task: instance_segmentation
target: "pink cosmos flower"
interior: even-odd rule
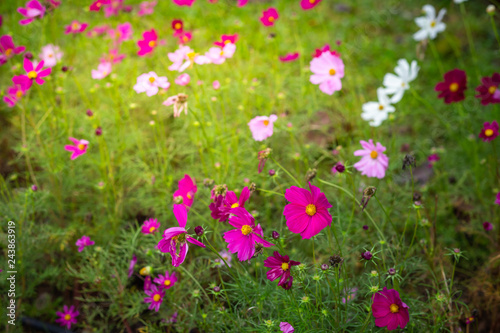
[[[85,140],[80,140],[70,137],[69,140],[70,140],[75,144],[73,145],[67,145],[63,148],[68,151],[72,152],[71,159],[72,160],[73,160],[87,152],[87,150],[89,142]]]
[[[161,290],[164,290],[169,289],[174,286],[177,281],[177,278],[174,271],[170,276],[168,271],[165,271],[165,274],[163,275],[160,274],[158,277],[153,280],[153,282],[158,284]]]
[[[138,55],[140,56],[144,56],[150,53],[154,50],[157,45],[158,41],[158,38],[155,30],[153,29],[149,31],[145,31],[142,36],[143,36],[143,39],[138,41],[137,44],[139,47]]]
[[[299,53],[297,52],[294,53],[289,53],[285,56],[281,56],[280,55],[279,60],[283,62],[288,62],[293,61],[299,58]]]
[[[357,294],[358,288],[352,288],[348,290],[347,289],[346,297],[343,297],[342,299],[342,303],[352,302],[351,301],[355,298]]]
[[[90,11],[100,11],[100,10],[104,4],[105,5],[109,4],[111,0],[98,0],[94,2],[89,6]]]
[[[42,51],[40,55],[39,54],[40,59],[44,61],[44,64],[48,67],[54,67],[57,63],[57,62],[61,60],[63,53],[61,52],[59,47],[52,44],[49,44],[43,47],[42,46]]]
[[[238,7],[242,7],[246,5],[248,2],[248,0],[237,0],[237,5]]]
[[[68,306],[64,305],[63,308],[63,312],[56,312],[57,316],[59,316],[60,317],[54,321],[60,324],[58,325],[60,325],[64,327],[65,325],[67,329],[70,329],[72,324],[76,324],[77,322],[76,317],[79,316],[79,311],[76,311],[74,306],[72,306],[68,308]]]
[[[428,163],[429,161],[428,166],[430,168],[432,168],[435,163],[440,160],[440,158],[437,154],[433,154],[428,157]]]
[[[151,288],[153,284],[152,279],[151,281],[151,276],[146,276],[144,280],[144,283],[143,288],[144,292],[149,291]]]
[[[16,10],[26,18],[24,19],[19,21],[19,24],[24,25],[26,25],[30,23],[37,17],[43,18],[44,14],[45,14],[46,8],[40,4],[40,2],[36,0],[32,0],[26,3],[26,8],[20,7]]]
[[[173,105],[174,113],[174,117],[179,117],[183,110],[184,111],[187,116],[187,110],[188,104],[187,100],[188,96],[186,94],[180,93],[180,94],[172,96],[170,96],[167,100],[162,103],[163,105],[168,106]]]
[[[146,96],[152,96],[157,94],[160,88],[167,89],[170,87],[170,83],[168,81],[167,77],[160,77],[154,72],[148,72],[150,73],[145,73],[141,75],[137,78],[137,82],[133,88],[137,93],[141,93],[146,92]]]
[[[157,286],[153,284],[149,290],[145,290],[145,293],[149,296],[144,298],[144,302],[146,303],[150,303],[149,307],[150,311],[154,309],[157,313],[163,301],[163,297],[166,295],[162,289],[159,290]]]
[[[295,330],[292,326],[292,325],[287,322],[280,322],[280,330],[284,333],[294,333],[295,331]]]
[[[335,50],[331,50],[329,44],[325,44],[325,46],[321,49],[316,49],[314,54],[313,55],[314,58],[316,58],[322,55],[322,53],[327,52],[335,56],[340,57],[340,53],[339,53]],[[338,42],[336,43],[339,45],[340,45]]]
[[[172,0],[174,3],[175,4],[179,6],[190,6],[188,7],[192,6],[192,4],[196,1],[194,0]]]
[[[61,3],[61,1],[52,0],[48,0],[49,4],[54,8],[57,8]]]
[[[231,211],[231,215],[229,219],[229,224],[237,229],[235,229],[225,232],[223,236],[228,245],[227,247],[231,253],[237,253],[240,261],[250,260],[254,256],[256,243],[258,243],[264,247],[270,247],[275,245],[263,239],[263,232],[259,223],[256,227],[255,224],[255,220],[251,214],[246,211],[244,207],[236,207]]]
[[[375,325],[378,327],[386,327],[390,331],[398,328],[404,329],[409,321],[409,308],[400,298],[398,291],[384,287],[382,291],[377,292],[373,297],[372,312],[375,319]]]
[[[205,248],[204,244],[187,234],[187,230],[185,228],[187,220],[187,210],[184,205],[174,204],[173,212],[179,224],[179,227],[173,227],[165,230],[162,240],[158,243],[157,248],[164,253],[170,253],[172,260],[172,266],[177,267],[184,262],[188,250],[188,246],[187,242]],[[178,253],[177,244],[181,248]]]
[[[171,24],[172,28],[174,31],[175,32],[182,32],[183,30],[183,21],[179,19],[174,19]]]
[[[178,85],[185,86],[190,83],[190,78],[189,74],[184,73],[184,74],[179,75],[175,80],[175,83]]]
[[[185,44],[189,42],[192,38],[192,33],[187,31],[177,31],[172,35],[177,38],[178,38],[179,42],[179,44]]]
[[[195,54],[193,50],[188,46],[180,46],[177,50],[172,53],[167,54],[170,61],[174,63],[167,68],[172,71],[177,71],[181,72],[188,68],[192,64],[191,59],[194,59]]]
[[[222,35],[221,37],[221,41],[217,41],[213,44],[220,47],[224,47],[226,44],[231,43],[235,44],[238,39],[238,34],[233,34],[235,35]]]
[[[233,209],[237,207],[244,207],[245,203],[249,198],[251,193],[248,187],[244,187],[240,195],[239,199],[233,191],[228,191],[225,196],[220,195],[219,194],[209,206],[211,213],[212,218],[217,219],[221,222],[225,222],[229,217]]]
[[[132,38],[132,33],[133,33],[131,24],[128,22],[118,25],[116,29],[110,29],[107,31],[109,36],[113,39],[116,39],[118,43],[129,40]]]
[[[222,250],[219,254],[225,261],[230,268],[231,266],[232,257],[231,254],[226,250]],[[219,258],[216,258],[218,259],[213,260],[221,266],[223,266],[225,265],[224,261]]]
[[[24,86],[29,89],[34,81],[41,86],[45,82],[42,78],[47,76],[51,74],[52,69],[50,68],[43,69],[44,63],[43,59],[34,69],[33,63],[29,59],[25,58],[24,59],[23,67],[26,72],[26,75],[22,75],[14,76],[12,80],[15,84],[19,84]]]
[[[134,271],[134,268],[137,262],[137,258],[135,254],[133,254],[132,260],[130,262],[128,272],[128,277],[129,279],[132,275]]]
[[[67,27],[66,25],[65,34],[69,34],[71,33],[75,34],[77,33],[81,33],[87,29],[88,25],[87,23],[81,23],[75,20],[69,25]]]
[[[7,60],[17,54],[19,54],[25,51],[25,47],[23,46],[15,46],[15,45],[11,36],[7,35],[4,35],[0,37],[0,65],[4,64]]]
[[[100,26],[97,26],[87,32],[87,36],[90,37],[94,37],[102,35],[108,32],[110,29],[108,25],[104,25]]]
[[[313,59],[310,63],[310,69],[313,73],[310,78],[310,82],[314,84],[318,84],[321,91],[331,96],[336,91],[341,90],[342,86],[341,80],[344,76],[344,62],[338,57],[333,55],[329,52],[324,52],[318,57]]]
[[[258,141],[262,141],[271,136],[272,136],[274,123],[278,118],[276,115],[273,114],[268,117],[266,116],[258,116],[252,119],[248,124],[253,136],[254,140]]]
[[[280,255],[278,251],[274,251],[273,255],[264,260],[264,267],[272,268],[266,273],[267,277],[270,281],[274,281],[279,278],[278,286],[281,286],[285,284],[291,276],[290,270],[292,266],[300,265],[300,262],[290,260],[287,255],[284,256]]]
[[[385,177],[385,173],[388,167],[389,158],[383,153],[387,149],[378,142],[377,142],[376,146],[371,138],[368,142],[361,140],[360,143],[364,149],[358,150],[354,152],[354,156],[362,156],[362,159],[358,162],[354,164],[354,168],[361,172],[361,174],[370,177],[375,177],[381,179]]]
[[[124,9],[123,2],[123,0],[110,0],[107,5],[106,3],[104,6],[105,17],[115,16],[119,14],[120,10]]]
[[[119,63],[125,58],[125,54],[121,54],[117,53],[120,51],[117,49],[111,49],[107,55],[106,55],[102,58],[100,60],[101,63],[109,63],[114,64]]]
[[[157,1],[145,1],[141,3],[140,4],[139,6],[140,8],[137,14],[139,16],[141,16],[150,15],[154,13],[154,9],[157,3]]]
[[[301,0],[301,2],[300,4],[303,10],[308,10],[313,8],[321,2],[323,0]]]
[[[264,11],[263,10],[262,16],[260,19],[263,25],[266,26],[273,26],[275,21],[279,18],[279,15],[276,9],[274,8],[270,8]]]
[[[75,245],[78,246],[78,252],[82,252],[85,247],[87,246],[91,246],[95,244],[95,242],[90,239],[90,237],[84,235],[79,239],[76,241]]]
[[[303,239],[308,239],[316,235],[326,227],[331,225],[332,218],[328,210],[332,206],[328,201],[325,195],[320,189],[309,182],[310,191],[296,186],[292,186],[285,191],[285,197],[290,203],[285,206],[283,214],[285,216],[289,230],[294,233],[300,233]]]
[[[498,192],[496,196],[495,204],[500,205],[500,192]]]
[[[181,201],[182,204],[188,208],[192,206],[195,195],[197,191],[197,187],[195,182],[190,176],[186,174],[182,179],[178,181],[178,189],[174,192],[173,197],[174,201]],[[183,200],[176,199],[180,198]]]
[[[489,122],[485,122],[481,131],[479,135],[480,138],[485,142],[489,142],[498,137],[499,133],[499,126],[497,122],[498,121],[494,121],[490,123]]]
[[[214,80],[216,81],[213,81],[212,85],[215,90],[221,89],[220,88],[221,86],[219,81],[218,80]]]
[[[210,48],[208,52],[206,52],[204,57],[208,58],[206,59],[202,56],[198,57],[196,63],[200,64],[205,63],[221,64],[224,63],[226,59],[231,58],[234,54],[236,49],[236,45],[232,43],[228,43],[222,48],[218,47],[214,47]]]
[[[155,219],[152,218],[145,221],[144,222],[142,226],[141,231],[144,234],[152,234],[160,230],[157,229],[160,227],[160,221],[159,223],[157,219]]]
[[[91,73],[91,77],[94,79],[99,79],[99,80],[104,78],[110,74],[112,69],[112,64],[109,62],[103,62],[99,64],[97,70],[92,70]]]
[[[8,88],[7,91],[7,96],[4,96],[3,101],[10,107],[14,107],[20,99],[26,92],[29,88],[27,88],[26,84],[16,84],[13,86]]]

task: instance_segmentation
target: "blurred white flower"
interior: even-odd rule
[[[406,59],[399,59],[395,70],[396,75],[391,73],[386,74],[383,81],[383,85],[385,86],[385,90],[387,94],[394,94],[391,98],[391,103],[395,103],[399,102],[402,98],[404,94],[405,90],[409,89],[409,83],[414,80],[417,76],[419,69],[417,62],[413,60],[410,65]]]
[[[377,91],[378,98],[378,102],[371,102],[365,103],[362,107],[363,112],[361,115],[362,119],[369,121],[369,125],[375,127],[379,126],[382,122],[388,118],[388,113],[395,111],[395,107],[391,105],[391,102],[384,88],[378,88]]]
[[[422,9],[426,16],[417,17],[414,22],[419,26],[421,30],[414,34],[413,36],[416,41],[421,41],[428,38],[435,39],[438,33],[444,31],[446,27],[446,24],[441,22],[446,12],[446,9],[441,9],[439,12],[437,18],[436,15],[435,8],[430,5],[424,5]]]

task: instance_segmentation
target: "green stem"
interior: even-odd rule
[[[497,30],[495,22],[493,16],[491,16],[491,22],[493,29],[497,42],[499,45],[500,48],[500,37]]]
[[[271,156],[272,161],[286,173],[287,173],[287,175],[295,181],[300,188],[301,186],[301,185],[297,179],[286,169],[282,166],[272,157]]]

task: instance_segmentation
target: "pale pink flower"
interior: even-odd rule
[[[385,173],[388,167],[389,160],[387,156],[383,153],[387,149],[379,143],[374,144],[372,139],[370,139],[369,142],[363,140],[359,141],[363,148],[362,150],[358,150],[354,152],[354,156],[362,156],[362,159],[354,165],[354,169],[355,168],[362,173],[360,174],[370,177],[375,177],[381,179],[385,177]]]
[[[111,73],[112,65],[110,62],[104,62],[99,64],[97,70],[93,70],[91,71],[91,75],[93,79],[102,79],[109,75]]]
[[[213,85],[212,83],[214,89],[216,90],[220,89],[221,86],[219,81],[217,80],[213,81]]]
[[[132,33],[133,33],[131,24],[128,22],[118,25],[116,29],[110,29],[107,31],[109,36],[114,39],[117,39],[117,42],[121,43],[121,42],[129,40],[132,38]]]
[[[252,119],[248,124],[252,133],[254,140],[258,141],[262,141],[269,137],[273,135],[273,123],[279,118],[273,114],[268,117],[266,116],[258,116]]]
[[[187,116],[187,107],[188,105],[187,100],[188,96],[186,94],[180,93],[180,94],[169,97],[164,103],[163,101],[163,105],[168,106],[173,105],[174,113],[174,117],[179,117],[183,110],[184,111]]]
[[[157,94],[160,88],[167,89],[170,87],[170,83],[168,81],[167,77],[159,77],[154,71],[140,75],[137,79],[137,82],[133,89],[138,93],[146,92],[146,96],[152,96]]]
[[[314,84],[318,84],[321,91],[331,96],[336,91],[341,90],[342,86],[341,80],[344,76],[344,64],[341,58],[331,54],[330,52],[323,52],[320,56],[313,59],[310,63],[310,69],[313,73],[310,78],[310,82]]]
[[[103,25],[101,26],[97,26],[88,31],[87,34],[88,37],[94,37],[102,35],[108,32],[109,28],[110,29],[108,25]]]
[[[125,58],[125,54],[119,54],[118,51],[119,53],[118,49],[113,49],[109,51],[109,53],[102,58],[100,59],[101,63],[110,62],[108,63],[114,64],[119,63]]]
[[[168,67],[169,70],[182,72],[186,69],[192,64],[191,59],[195,54],[193,50],[188,46],[180,46],[177,50],[172,53],[168,53],[168,59],[174,63]]]
[[[204,54],[206,55],[204,56],[208,58],[209,62],[209,63],[220,64],[224,63],[226,59],[231,58],[234,54],[236,49],[236,45],[232,43],[228,43],[222,48],[218,47],[214,47],[210,48],[208,52]],[[205,60],[206,61],[207,59],[202,59]]]
[[[60,51],[59,47],[52,44],[49,44],[43,47],[42,46],[42,51],[40,55],[39,54],[40,59],[44,61],[44,64],[48,67],[54,67],[57,63],[57,62],[61,60],[63,53],[61,52]]]
[[[44,14],[45,14],[46,8],[40,4],[40,2],[36,0],[33,0],[26,3],[26,8],[20,7],[16,10],[26,18],[20,21],[19,20],[19,24],[24,25],[26,25],[30,23],[37,17],[43,18]]]
[[[190,83],[190,78],[189,74],[184,73],[184,74],[179,75],[175,80],[175,83],[178,85],[185,86]]]
[[[140,8],[137,14],[139,16],[149,15],[153,14],[154,10],[155,5],[156,7],[157,1],[147,1],[140,3],[139,8],[140,6]]]

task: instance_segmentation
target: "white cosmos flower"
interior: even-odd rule
[[[364,120],[369,121],[369,125],[375,127],[379,126],[382,122],[388,118],[388,113],[395,111],[395,108],[391,104],[390,98],[388,97],[386,92],[384,88],[378,88],[377,91],[378,98],[378,102],[368,102],[363,104],[362,108],[363,112],[361,116]]]
[[[455,2],[453,3],[459,4],[464,2],[468,0],[452,0]]]
[[[441,22],[446,12],[446,9],[441,9],[437,17],[436,16],[435,8],[430,5],[424,5],[422,9],[426,16],[417,17],[414,22],[419,26],[421,30],[420,30],[412,36],[417,41],[421,41],[428,38],[435,39],[438,33],[444,31],[446,27],[446,24]]]
[[[414,80],[417,76],[419,69],[417,62],[413,60],[410,65],[406,59],[400,59],[395,69],[396,75],[391,73],[386,74],[383,81],[383,85],[385,86],[385,90],[387,94],[394,94],[391,98],[391,103],[395,103],[399,102],[402,98],[405,91],[410,88],[409,83]]]

